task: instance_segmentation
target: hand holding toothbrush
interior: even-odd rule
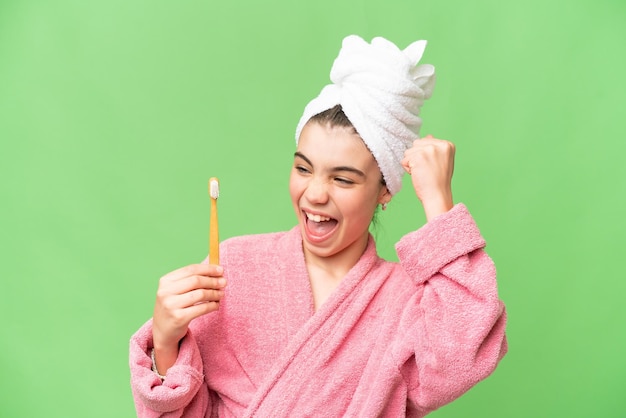
[[[158,369],[162,375],[174,364],[178,355],[178,348],[180,340],[186,335],[190,321],[197,317],[217,310],[224,293],[226,281],[223,277],[223,268],[217,265],[195,264],[174,271],[162,277],[159,283],[153,317],[153,341]]]
[[[209,182],[209,192],[211,199],[211,209],[209,247],[210,251],[208,264],[191,265],[174,271],[161,278],[158,289],[153,318],[153,333],[154,359],[158,370],[164,374],[175,362],[178,356],[179,343],[186,333],[190,322],[195,318],[219,309],[219,303],[224,294],[224,288],[227,282],[223,277],[223,269],[219,264],[219,245],[217,215],[217,199],[219,195],[219,184],[217,178],[211,178]]]

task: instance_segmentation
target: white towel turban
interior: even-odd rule
[[[425,100],[431,96],[435,80],[435,71],[433,66],[429,64],[417,65],[426,46],[426,41],[416,41],[403,50],[384,38],[377,37],[369,44],[355,34],[345,38],[338,56],[334,62],[329,76],[333,83],[324,87],[319,95],[306,106],[296,129],[296,144],[304,126],[311,117],[339,104],[373,155],[378,164],[390,193],[395,194],[401,189],[404,170],[401,164],[405,150],[411,146],[413,141],[419,138],[419,131],[422,122],[419,116],[419,110]]]

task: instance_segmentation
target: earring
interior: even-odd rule
[[[382,209],[384,212],[387,208],[387,203],[382,203]]]

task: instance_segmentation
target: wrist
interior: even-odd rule
[[[178,344],[171,346],[160,346],[155,344],[151,351],[151,355],[153,364],[152,369],[162,380],[168,371],[175,363],[178,357],[179,349]]]
[[[152,370],[161,380],[161,381],[165,380],[166,376],[159,373],[158,367],[156,363],[155,349],[153,347],[151,350]]]
[[[454,207],[454,205],[451,194],[449,194],[426,200],[422,201],[422,205],[424,210],[427,222],[442,214],[447,212]]]

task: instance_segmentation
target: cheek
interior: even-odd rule
[[[289,181],[289,191],[291,198],[292,202],[297,203],[300,197],[302,188],[301,181],[298,177],[298,176],[294,174],[292,169]]]
[[[344,193],[341,197],[337,196],[337,201],[341,200],[341,205],[343,209],[344,215],[348,215],[349,217],[357,222],[361,223],[373,214],[374,202],[371,197],[366,194],[355,195],[354,193]]]
[[[356,199],[353,195],[350,199],[345,199],[346,205],[346,209],[351,213],[353,218],[359,223],[364,223],[369,224],[372,218],[378,202],[378,194],[372,190],[371,190],[364,193]]]

